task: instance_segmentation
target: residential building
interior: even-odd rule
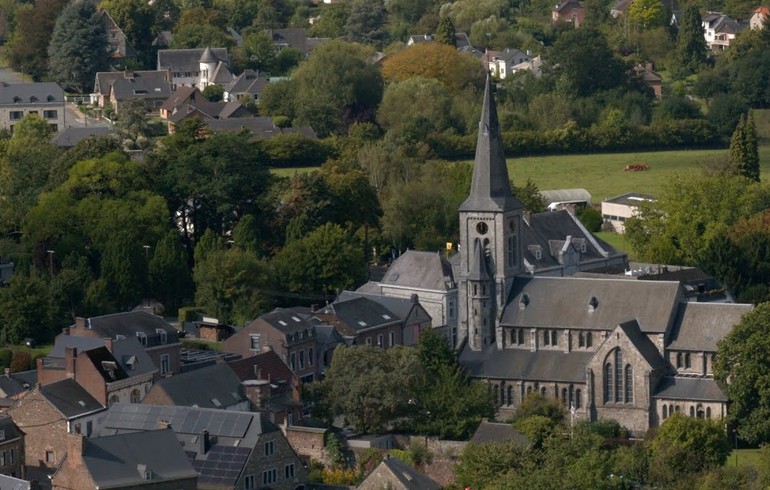
[[[268,350],[242,359],[227,362],[241,381],[246,395],[251,402],[253,408],[268,417],[271,422],[281,425],[292,425],[302,417],[302,410],[301,389],[299,379],[277,353],[272,350]]]
[[[702,24],[705,40],[710,50],[718,51],[726,49],[736,37],[738,32],[746,26],[720,12],[709,12],[702,15]]]
[[[571,23],[576,28],[582,24],[585,14],[585,10],[582,4],[576,0],[565,0],[555,5],[552,11],[552,23],[563,22]]]
[[[393,312],[381,304],[367,297],[361,296],[333,303],[316,312],[317,317],[323,322],[332,325],[340,334],[348,345],[365,345],[383,348],[389,348],[399,345],[404,345],[404,320],[400,318]],[[412,346],[418,341],[420,328],[430,328],[430,321],[415,324],[416,332],[412,332]]]
[[[770,7],[766,6],[761,6],[755,9],[749,21],[750,28],[753,30],[759,29],[763,29],[770,18]]]
[[[269,350],[276,352],[281,358],[302,381],[310,381],[318,377],[319,368],[316,359],[316,351],[317,347],[315,325],[321,323],[314,316],[309,309],[302,307],[291,307],[293,308],[278,309],[262,315],[247,325],[241,330],[223,342],[222,350],[239,354],[245,358]]]
[[[108,13],[104,10],[100,10],[99,14],[107,34],[107,50],[111,58],[115,60],[136,59],[137,55],[134,49],[127,40],[126,35]]]
[[[145,107],[146,112],[159,113],[160,108],[163,104],[171,95],[171,85],[166,79],[155,77],[141,77],[139,78],[120,78],[114,81],[110,88],[109,102],[116,114],[120,113],[123,104],[133,101],[141,101]]]
[[[523,448],[527,448],[530,444],[528,438],[509,423],[491,422],[484,417],[469,442],[477,444],[488,443],[493,443],[513,441]]]
[[[7,412],[26,435],[24,457],[27,465],[42,468],[53,469],[59,466],[65,454],[67,433],[79,433],[89,438],[93,433],[95,421],[107,407],[100,403],[71,377],[45,386],[37,386],[19,400]]]
[[[487,79],[476,153],[470,195],[459,208],[461,250],[458,261],[460,363],[475,378],[487,382],[496,400],[501,418],[509,417],[527,394],[535,392],[559,400],[581,420],[612,419],[639,435],[660,424],[674,412],[707,418],[720,418],[727,414],[727,400],[712,376],[716,344],[753,306],[732,304],[689,303],[678,281],[642,281],[599,277],[546,277],[527,274],[521,224],[525,221],[523,207],[511,192],[494,99]]]
[[[60,86],[53,82],[20,83],[10,84],[0,81],[0,129],[6,129],[13,131],[14,126],[26,116],[32,114],[38,115],[46,121],[53,131],[62,131],[65,126],[65,104],[64,93]]]
[[[202,91],[208,85],[219,85],[223,87],[230,83],[234,77],[229,69],[230,60],[227,48],[209,48],[181,49],[162,49],[157,52],[157,71],[168,71],[174,92],[180,86],[195,87]]]
[[[71,148],[81,141],[91,138],[97,138],[107,136],[117,137],[117,131],[112,127],[106,127],[90,126],[88,127],[69,127],[58,133],[52,139],[53,144],[61,148]]]
[[[377,490],[381,489],[404,490],[439,490],[443,487],[435,481],[415,469],[394,456],[386,455],[382,462],[356,487],[359,490]]]
[[[138,432],[88,439],[78,434],[71,434],[67,436],[66,455],[62,464],[51,478],[51,482],[53,490],[67,490],[73,489],[84,490],[109,488],[119,490],[149,489],[156,490],[198,490],[198,474],[192,466],[173,431],[169,428],[142,432]]]
[[[236,77],[228,85],[224,87],[224,100],[228,102],[240,101],[249,96],[254,102],[258,103],[261,95],[266,86],[271,82],[266,78],[260,77],[258,72],[248,69]]]
[[[492,76],[502,80],[514,74],[514,66],[531,61],[532,57],[527,53],[514,48],[506,48],[502,51],[487,51],[484,55],[482,59],[488,71]]]
[[[48,356],[37,359],[38,383],[45,385],[71,377],[102,405],[112,404],[121,401],[137,403],[148,393],[158,372],[137,338],[126,338],[115,340],[108,338],[101,340],[87,337],[67,336],[59,336],[54,347]]]
[[[654,201],[654,197],[646,194],[634,193],[628,193],[602,201],[601,211],[605,224],[610,227],[617,233],[624,233],[626,220],[637,215],[640,203]]]
[[[101,423],[100,435],[105,436],[155,430],[159,427],[171,427],[193,467],[198,473],[198,488],[202,490],[245,489],[270,488],[276,490],[293,490],[301,488],[306,479],[306,470],[278,427],[259,413],[241,412],[185,407],[116,404],[110,408]]]
[[[144,85],[146,79],[154,79],[167,82],[171,82],[168,71],[148,70],[126,70],[124,71],[96,72],[95,78],[94,93],[92,97],[95,101],[97,106],[102,108],[107,107],[110,102],[110,98],[113,84],[119,80],[133,80],[135,84]]]
[[[420,336],[420,332],[432,328],[432,319],[423,306],[420,304],[418,295],[414,294],[409,298],[398,298],[376,293],[368,293],[348,291],[344,291],[333,301],[336,304],[359,298],[365,298],[377,303],[394,314],[394,318],[398,318],[401,322],[403,326],[402,335],[402,345],[416,345]]]
[[[66,329],[56,338],[68,335],[101,339],[109,339],[119,340],[123,338],[136,337],[144,348],[147,354],[158,371],[158,376],[167,376],[179,372],[181,347],[178,331],[161,317],[144,311],[131,311],[87,318],[77,317],[75,324]]]
[[[226,362],[212,365],[163,379],[154,384],[142,401],[143,404],[158,405],[186,406],[206,408],[217,408],[236,411],[246,411],[250,410],[250,404],[244,393],[240,379]]]
[[[177,125],[190,118],[197,118],[205,122],[216,119],[243,118],[250,118],[254,115],[237,101],[229,102],[212,102],[205,98],[197,87],[180,87],[160,105],[160,115],[168,124],[169,133],[173,134]]]
[[[16,424],[10,415],[0,415],[0,474],[22,479],[26,477],[25,464],[25,439],[26,435]],[[0,488],[6,488],[1,486],[3,482],[0,482]]]
[[[657,100],[662,98],[662,79],[658,74],[653,71],[651,63],[642,64],[640,63],[633,68],[633,72],[652,90]]]
[[[464,51],[473,49],[468,36],[465,32],[455,32],[455,45],[459,51]],[[435,41],[435,37],[430,34],[425,34],[423,35],[409,35],[407,42],[407,46],[411,46],[415,44],[426,43],[430,43]]]

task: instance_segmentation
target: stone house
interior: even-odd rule
[[[306,307],[293,307],[292,308],[278,309],[260,316],[235,334],[223,342],[222,351],[239,354],[245,358],[271,349],[278,354],[281,358],[302,381],[311,381],[317,378],[319,373],[319,368],[316,358],[317,345],[315,325],[321,323]]]
[[[193,468],[171,428],[144,432],[139,432],[88,439],[78,434],[67,435],[66,448],[66,455],[61,465],[50,479],[53,490],[67,490],[75,488],[84,490],[108,488],[112,489],[197,490],[198,474]]]
[[[64,93],[60,86],[52,82],[22,83],[9,84],[4,82],[0,82],[0,129],[6,129],[12,132],[15,125],[28,115],[33,114],[40,116],[48,123],[52,131],[60,131],[64,129],[66,122]]]
[[[576,28],[580,26],[583,22],[585,14],[585,10],[582,4],[576,0],[565,0],[555,5],[554,9],[553,7],[551,19],[552,23],[563,22],[571,23]]]
[[[420,303],[418,295],[414,294],[409,298],[397,298],[379,294],[366,293],[349,291],[343,291],[335,300],[335,304],[358,298],[366,298],[377,303],[394,314],[396,318],[400,319],[403,325],[402,341],[403,345],[412,346],[418,343],[421,331],[432,328],[432,319]]]
[[[22,479],[26,477],[25,458],[25,439],[26,435],[16,424],[10,415],[0,415],[0,474]]]
[[[160,427],[171,428],[193,467],[198,473],[198,488],[202,490],[245,489],[268,488],[276,490],[292,490],[303,488],[306,480],[306,470],[279,428],[259,413],[230,411],[185,407],[116,404],[110,407],[100,426],[100,437],[144,431],[153,431]]]
[[[405,322],[389,309],[367,297],[361,296],[340,302],[333,303],[316,312],[317,317],[322,321],[331,325],[338,331],[348,345],[364,345],[388,348],[404,344]],[[413,342],[419,339],[419,331],[421,327],[430,328],[430,321],[414,325],[418,332],[413,332]]]
[[[766,6],[761,6],[755,9],[749,21],[750,28],[753,30],[759,29],[763,29],[766,23],[770,17],[770,7]]]
[[[150,390],[142,400],[142,404],[159,405],[188,406],[206,408],[217,408],[236,411],[250,411],[250,401],[246,398],[240,379],[227,363],[218,363],[213,365],[159,380]]]
[[[690,303],[678,281],[638,281],[597,276],[567,277],[530,276],[527,271],[522,237],[523,207],[511,192],[493,96],[487,79],[470,194],[459,210],[461,251],[458,258],[460,364],[475,378],[486,381],[498,403],[501,419],[511,415],[527,394],[535,392],[559,400],[579,418],[590,420],[613,418],[636,434],[642,434],[656,426],[672,411],[690,411],[690,415],[717,418],[727,412],[727,402],[713,378],[711,366],[717,343],[753,306],[747,305]]]
[[[168,72],[164,71],[150,70],[127,70],[123,71],[97,72],[95,76],[94,91],[92,99],[98,107],[105,108],[110,102],[110,96],[113,84],[120,80],[132,80],[142,85],[145,79],[151,78],[170,82],[170,78]]]
[[[179,341],[179,333],[161,317],[144,311],[131,311],[87,318],[77,317],[75,324],[65,329],[57,338],[68,335],[82,337],[119,340],[126,338],[135,337],[140,343],[158,371],[158,376],[168,376],[179,372],[181,345]]]
[[[429,490],[439,490],[443,487],[433,480],[397,458],[389,455],[386,455],[382,462],[356,487],[359,490],[376,490],[384,488],[396,490],[410,490],[414,489]]]
[[[99,13],[107,34],[107,50],[111,58],[117,60],[132,59],[136,59],[137,53],[127,40],[125,33],[122,30],[105,10],[101,10]]]
[[[28,466],[49,469],[58,467],[64,456],[66,445],[66,437],[68,433],[79,433],[89,438],[93,433],[95,421],[106,408],[73,379],[69,378],[43,386],[37,386],[18,401],[7,412],[27,435],[24,451],[24,457]]]
[[[103,405],[113,404],[121,401],[139,403],[149,390],[157,374],[157,370],[136,338],[113,340],[109,338],[102,340],[84,337],[60,336],[49,355],[37,360],[38,382],[42,385],[69,378],[73,379]]]
[[[182,86],[195,87],[202,91],[209,85],[218,85],[223,87],[230,83],[234,77],[229,68],[230,60],[227,48],[208,48],[182,49],[162,49],[157,52],[157,70],[169,72],[173,91]]]

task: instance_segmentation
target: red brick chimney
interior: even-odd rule
[[[79,328],[84,329],[86,328],[86,318],[82,317],[76,317],[75,326],[75,328]]]
[[[85,442],[85,437],[81,434],[71,433],[67,435],[67,458],[68,464],[72,467],[83,467],[83,454]]]
[[[111,338],[104,338],[104,344],[107,349],[111,352],[113,352],[113,339]]]
[[[65,359],[66,377],[71,378],[75,378],[76,372],[76,368],[77,348],[73,347],[65,347]]]

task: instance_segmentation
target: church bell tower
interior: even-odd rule
[[[487,75],[479,128],[470,194],[459,209],[461,256],[459,284],[460,322],[458,329],[458,343],[467,337],[469,347],[473,350],[481,350],[495,344],[496,330],[516,275],[523,272],[520,235],[523,206],[513,194],[510,185],[491,82]]]

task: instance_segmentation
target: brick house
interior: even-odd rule
[[[116,340],[109,338],[102,340],[85,337],[58,336],[54,348],[48,356],[37,360],[38,382],[43,385],[71,377],[103,405],[113,404],[121,401],[139,403],[151,387],[157,374],[156,369],[143,347],[135,337]]]
[[[56,490],[67,490],[76,488],[80,490],[109,488],[114,489],[183,490],[196,490],[198,477],[171,428],[88,439],[78,434],[68,434],[66,444],[66,455],[62,464],[51,478],[52,488]]]
[[[25,467],[25,434],[15,423],[11,416],[7,415],[0,415],[0,474],[8,475],[17,478],[24,479],[26,474]]]
[[[271,349],[246,358],[230,361],[229,365],[241,381],[247,396],[255,409],[266,415],[274,423],[291,425],[302,417],[302,409],[300,383],[298,378],[280,356]]]
[[[576,29],[583,23],[585,12],[583,5],[578,0],[565,0],[555,5],[552,11],[552,23],[563,22],[571,23]]]
[[[69,378],[43,386],[37,386],[20,399],[7,412],[26,434],[26,438],[24,456],[27,464],[31,466],[50,469],[56,468],[60,463],[64,455],[63,449],[66,445],[66,434],[71,433],[80,433],[89,438],[92,434],[95,420],[106,408],[93,397],[73,379]]]
[[[116,404],[110,407],[100,425],[100,436],[107,436],[140,431],[152,431],[159,427],[171,427],[198,475],[198,488],[202,490],[245,489],[268,488],[276,490],[294,490],[302,487],[306,479],[306,470],[279,428],[259,413],[230,411],[185,407]]]
[[[143,404],[157,405],[190,406],[204,408],[218,408],[237,411],[249,411],[250,403],[244,394],[240,379],[226,362],[212,365],[160,380],[154,384],[142,401]]]
[[[358,298],[366,298],[377,303],[391,312],[402,322],[403,328],[402,335],[403,345],[411,346],[418,343],[421,331],[432,328],[432,319],[426,310],[420,303],[418,295],[414,294],[409,298],[398,298],[380,294],[347,291],[343,291],[334,302],[335,304]]]
[[[315,313],[319,319],[334,326],[337,331],[341,334],[347,344],[366,345],[388,348],[398,345],[404,345],[404,321],[394,313],[380,304],[367,297],[358,297],[345,301],[331,304]]]
[[[108,338],[116,340],[123,338],[135,337],[139,340],[155,366],[159,371],[158,376],[172,375],[179,372],[181,347],[178,332],[161,317],[142,311],[131,311],[88,318],[76,317],[76,323],[63,331],[57,338],[66,335],[104,339]]]
[[[442,486],[427,476],[419,472],[411,466],[405,463],[399,459],[390,455],[386,455],[382,462],[371,472],[357,488],[359,490],[377,490],[385,488],[395,490],[409,490],[418,488],[422,490],[440,490]]]
[[[283,309],[277,309],[271,312],[260,316],[231,337],[224,341],[222,351],[236,353],[245,358],[270,349],[277,353],[281,358],[302,381],[310,381],[318,377],[319,367],[316,358],[317,345],[315,327],[319,322],[307,308],[301,307],[294,307]]]

